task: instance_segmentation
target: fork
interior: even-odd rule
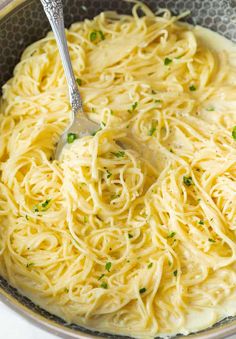
[[[74,141],[74,139],[90,135],[99,130],[100,126],[96,123],[90,120],[87,116],[83,109],[82,101],[76,81],[72,66],[67,43],[66,39],[64,23],[63,5],[61,0],[40,0],[43,6],[45,14],[46,14],[50,24],[55,36],[62,62],[68,86],[69,96],[72,112],[72,120],[70,124],[62,135],[61,135],[56,148],[55,155],[55,159],[59,159],[61,153],[63,148],[67,142],[70,143]]]

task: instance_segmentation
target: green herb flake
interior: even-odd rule
[[[152,125],[149,131],[148,132],[148,136],[153,136],[153,135],[156,131],[156,124],[152,123]]]
[[[84,216],[84,223],[87,223],[88,221],[88,217],[86,216]]]
[[[51,200],[52,199],[48,199],[40,205],[43,207],[41,208],[46,209],[47,208]]]
[[[31,262],[32,263],[29,263],[25,266],[28,268],[29,268],[35,265],[35,264]]]
[[[120,158],[124,157],[125,156],[125,152],[123,151],[120,151],[116,152],[111,152],[111,155],[112,153],[115,157]]]
[[[108,284],[106,282],[102,282],[100,286],[100,287],[104,289],[108,289]]]
[[[167,66],[171,64],[172,63],[172,59],[171,59],[167,57],[164,59],[164,65]]]
[[[36,213],[40,212],[44,212],[49,208],[49,204],[51,200],[52,199],[48,199],[46,200],[42,203],[38,204],[33,207],[33,212]]]
[[[111,195],[111,198],[112,200],[120,197],[120,194],[117,194],[115,193]]]
[[[91,133],[91,136],[95,136],[98,132],[102,130],[102,128],[99,128],[99,129]]]
[[[129,113],[133,113],[137,108],[138,104],[138,102],[136,102],[132,104],[131,109],[128,110]]]
[[[68,293],[69,291],[68,287],[67,289],[66,287],[64,290],[65,293]]]
[[[39,211],[38,205],[35,205],[33,208],[33,212],[36,213],[40,212]]]
[[[29,216],[27,215],[25,215],[26,220],[29,221]]]
[[[105,268],[109,273],[112,265],[112,263],[111,262],[107,262],[105,266]]]
[[[176,234],[176,232],[172,232],[167,236],[167,240],[169,238],[173,238]]]
[[[101,40],[105,40],[105,36],[103,32],[100,30],[99,29],[98,33],[100,36]]]
[[[140,289],[139,288],[139,293],[142,294],[146,292],[146,288],[145,287]]]
[[[236,126],[234,126],[232,132],[232,136],[235,141],[236,141]]]
[[[97,33],[98,32],[94,31],[90,33],[90,41],[93,42],[97,39]]]
[[[177,277],[178,271],[176,269],[173,273],[174,276]]]
[[[129,239],[132,239],[133,237],[133,235],[129,233],[128,236]]]
[[[110,110],[110,114],[113,115],[114,115],[114,111],[112,110]]]
[[[71,144],[72,143],[77,139],[77,135],[74,133],[68,133],[67,136],[67,143]]]
[[[155,99],[155,101],[153,102],[160,104],[158,103],[162,103],[162,100],[160,99]]]
[[[79,78],[77,78],[76,81],[79,87],[80,86],[82,85],[82,80]]]
[[[201,219],[198,223],[198,224],[203,225],[204,225],[204,221],[202,220]]]
[[[190,186],[193,184],[193,181],[191,176],[186,177],[188,176],[184,176],[183,179],[184,184],[189,187]]]
[[[196,91],[196,89],[197,89],[195,85],[191,85],[189,88],[190,91]]]
[[[112,175],[112,173],[108,170],[106,170],[108,180]]]
[[[98,277],[98,281],[102,279],[105,275],[106,274],[101,274],[99,278]]]
[[[207,240],[212,243],[215,243],[216,241],[214,239],[210,238]]]
[[[209,107],[205,109],[208,111],[214,111],[216,109],[213,107]]]
[[[149,270],[153,265],[153,263],[149,263],[147,267],[148,267]]]

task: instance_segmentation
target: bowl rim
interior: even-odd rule
[[[0,300],[12,310],[27,320],[32,324],[44,330],[47,330],[51,333],[65,339],[90,339],[107,338],[109,335],[102,335],[102,333],[98,335],[94,335],[90,333],[86,333],[82,331],[69,328],[57,323],[56,322],[41,315],[36,313],[25,305],[9,294],[0,286]],[[191,333],[187,336],[183,335],[177,335],[176,338],[182,339],[186,338],[201,339],[214,339],[212,338],[222,339],[235,334],[236,332],[236,319],[228,323],[224,323],[222,326],[218,323],[214,326],[210,328],[200,331],[196,333]],[[115,334],[111,334],[112,335],[115,339]],[[117,335],[120,339],[121,335]],[[123,336],[124,338],[128,337]]]
[[[115,339],[116,334],[100,333],[95,330],[93,331],[100,334],[96,335],[84,332],[82,330],[70,328],[58,323],[51,319],[49,319],[40,314],[37,313],[25,305],[8,293],[0,286],[0,300],[14,312],[20,315],[32,324],[38,327],[62,338],[69,339],[87,339],[108,338],[112,337]],[[180,339],[188,338],[201,339],[214,339],[212,338],[222,339],[232,335],[236,334],[236,318],[228,317],[233,319],[228,322],[221,323],[221,321],[217,323],[210,328],[205,329],[195,333],[191,333],[187,336],[183,335],[176,335]],[[0,0],[0,20],[2,20],[5,16],[11,14],[9,13],[28,0]],[[85,327],[82,325],[80,326],[88,330],[94,330]],[[122,337],[127,338],[127,337],[120,335],[116,336]]]

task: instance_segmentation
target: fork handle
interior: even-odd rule
[[[65,34],[64,20],[63,9],[63,5],[61,0],[40,0],[43,6],[45,14],[46,14],[52,29],[53,30],[58,47],[62,62],[69,90],[69,94],[70,102],[73,114],[73,118],[75,118],[78,112],[82,113],[83,111],[82,102],[81,98],[75,78],[72,66]]]

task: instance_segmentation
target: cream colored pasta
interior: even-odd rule
[[[27,48],[15,69],[13,78],[4,85],[1,102],[0,133],[0,273],[22,293],[46,309],[70,322],[108,332],[131,335],[137,337],[184,333],[208,327],[225,316],[236,314],[235,294],[236,276],[235,267],[236,253],[236,131],[232,134],[236,121],[236,72],[233,63],[234,51],[223,52],[223,43],[216,43],[216,48],[206,41],[206,31],[181,24],[165,9],[157,16],[142,4],[134,4],[133,16],[119,15],[113,12],[102,13],[96,18],[72,25],[67,34],[70,53],[85,109],[91,119],[101,124],[101,128],[95,135],[77,139],[66,147],[59,161],[52,158],[59,136],[65,129],[71,117],[66,81],[54,37],[52,33]],[[139,17],[140,6],[145,15]]]

